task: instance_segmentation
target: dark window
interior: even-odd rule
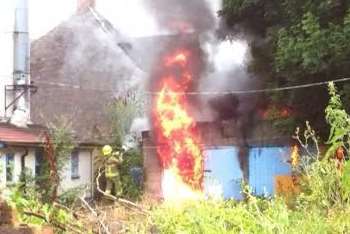
[[[14,154],[12,153],[7,153],[6,156],[6,181],[9,182],[13,182],[14,178]]]
[[[79,151],[75,150],[74,150],[71,155],[71,179],[78,179],[80,178],[79,173]]]
[[[36,149],[35,152],[35,176],[39,176],[43,174],[44,160],[44,158],[43,149]]]

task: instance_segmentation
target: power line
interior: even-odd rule
[[[208,96],[217,95],[240,94],[255,94],[262,93],[277,92],[289,90],[301,89],[305,88],[321,86],[326,85],[330,82],[339,83],[350,81],[350,78],[342,78],[338,79],[326,81],[310,83],[299,85],[290,86],[273,88],[264,89],[248,90],[244,90],[222,91],[209,91],[187,92],[173,92],[174,94],[183,95],[195,96],[196,95]],[[75,85],[66,83],[53,82],[41,81],[35,81],[34,84],[40,84],[52,86],[55,86],[59,88],[67,88],[83,90],[99,91],[104,92],[112,90],[93,88],[87,88],[79,85]],[[161,92],[145,92],[146,95],[159,95]],[[1,76],[4,77],[10,77],[8,76]],[[49,87],[44,87],[47,88]]]
[[[210,91],[190,92],[173,92],[174,94],[183,95],[191,95],[189,96],[200,95],[209,96],[214,95],[218,95],[239,94],[254,94],[259,93],[278,92],[288,90],[300,89],[304,88],[320,86],[326,85],[330,82],[338,83],[343,82],[350,81],[350,78],[341,78],[341,79],[319,82],[311,83],[299,85],[282,87],[266,89],[248,90],[227,91]],[[146,94],[151,95],[158,95],[161,93],[159,92],[146,92]]]

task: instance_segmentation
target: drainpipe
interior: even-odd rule
[[[90,149],[90,157],[91,169],[90,173],[91,179],[91,186],[90,188],[91,198],[94,198],[95,196],[95,180],[94,175],[95,177],[94,169],[95,171],[94,165],[95,167],[94,162],[95,161],[94,158],[95,152],[96,148],[92,148],[94,149]]]
[[[16,0],[15,17],[14,42],[14,68],[13,72],[14,96],[15,103],[14,110],[10,122],[15,125],[21,127],[26,127],[29,120],[30,112],[29,114],[30,92],[29,88],[30,82],[30,48],[28,24],[28,0]]]

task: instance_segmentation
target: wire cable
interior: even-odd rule
[[[172,93],[180,95],[219,95],[238,94],[254,94],[259,93],[278,92],[288,90],[300,89],[304,88],[320,86],[326,85],[330,82],[338,83],[343,82],[350,81],[350,78],[341,78],[341,79],[319,82],[311,83],[299,85],[282,87],[266,89],[248,90],[227,91],[210,91],[190,92],[172,92]],[[146,94],[153,95],[158,95],[161,93],[159,92],[146,92]]]
[[[350,81],[350,78],[342,78],[338,79],[326,81],[310,83],[299,85],[290,86],[273,88],[264,89],[246,90],[221,91],[213,91],[179,92],[171,92],[179,95],[184,95],[193,96],[198,95],[207,96],[224,95],[235,94],[237,95],[266,93],[283,91],[299,89],[314,87],[326,85],[330,82],[339,83]],[[59,87],[62,88],[67,88],[84,90],[99,91],[108,91],[105,89],[92,88],[88,88],[78,85],[74,85],[66,83],[51,82],[43,81],[35,81],[34,84],[39,84]],[[151,95],[155,96],[160,95],[161,92],[152,92],[146,91],[145,94],[147,95]],[[6,76],[1,76],[4,77]],[[47,88],[49,87],[44,87]]]

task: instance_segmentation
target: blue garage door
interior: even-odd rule
[[[261,196],[270,196],[275,194],[275,175],[291,175],[291,170],[290,165],[287,161],[290,157],[290,148],[286,147],[265,147],[263,148],[251,148],[249,155],[249,184],[252,189],[253,194]]]
[[[238,154],[238,150],[233,147],[222,147],[224,148],[213,149],[209,149],[205,151],[205,171],[204,188],[207,195],[213,196],[217,196],[218,192],[226,199],[233,198],[238,200],[242,199],[241,188],[241,184],[243,177],[243,175],[239,165]]]

